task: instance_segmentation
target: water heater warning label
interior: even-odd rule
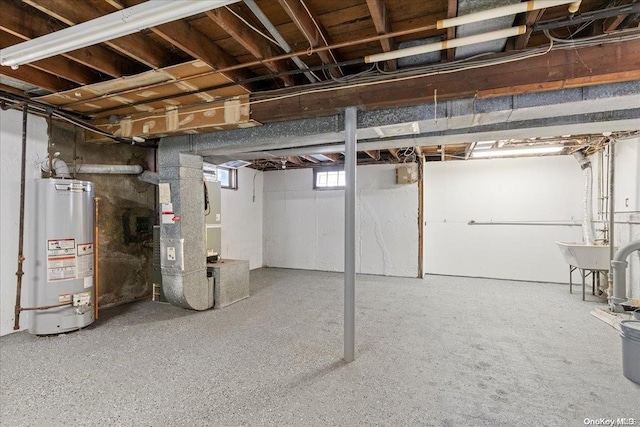
[[[54,281],[75,279],[77,272],[77,258],[75,248],[76,248],[75,239],[57,239],[47,241],[47,281]]]

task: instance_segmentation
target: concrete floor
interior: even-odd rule
[[[340,274],[264,268],[251,273],[252,297],[218,311],[192,312],[164,304],[143,302],[103,311],[100,321],[83,331],[55,337],[36,337],[23,332],[1,337],[1,424],[8,426],[112,426],[375,425],[496,426],[534,425],[583,426],[585,418],[640,417],[640,387],[621,376],[620,338],[613,328],[589,315],[591,308],[604,305],[594,300],[583,302],[579,293],[570,294],[564,285],[433,276],[421,280],[362,276],[357,281],[356,361],[346,366],[342,361],[342,278]]]

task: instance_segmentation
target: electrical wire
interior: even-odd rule
[[[225,8],[239,19],[246,25],[254,31],[277,46],[283,49],[284,51],[284,48],[274,39],[267,35],[256,27],[250,23],[242,16],[236,12],[228,6],[225,6]]]

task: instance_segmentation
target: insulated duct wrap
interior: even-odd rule
[[[579,151],[573,153],[574,156],[583,170],[584,181],[583,192],[583,205],[582,220],[583,242],[587,245],[594,245],[594,232],[592,222],[592,188],[593,180],[591,163],[589,159],[585,157],[583,153]]]

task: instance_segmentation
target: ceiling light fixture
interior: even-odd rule
[[[565,149],[565,145],[547,145],[543,146],[538,146],[516,147],[494,149],[477,151],[474,150],[471,154],[471,158],[507,157],[510,156],[522,156],[531,155],[548,154],[559,153]]]
[[[141,30],[177,20],[213,9],[237,2],[238,0],[149,0],[143,3],[82,23],[33,39],[0,50],[0,65],[15,67],[22,65],[131,34]]]

